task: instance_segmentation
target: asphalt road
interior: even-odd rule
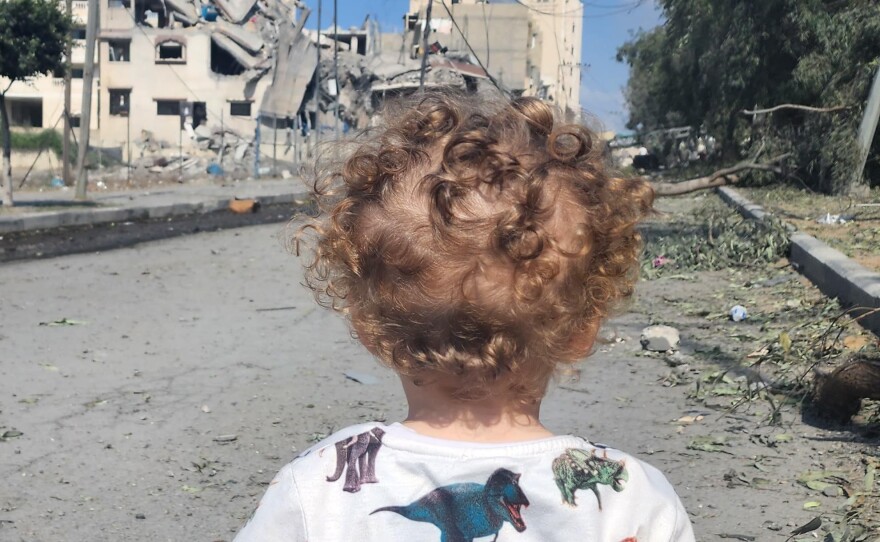
[[[350,338],[341,320],[317,306],[302,286],[298,261],[284,250],[284,226],[268,225],[165,239],[110,251],[0,264],[0,421],[0,480],[0,541],[231,540],[276,471],[313,440],[339,427],[368,420],[399,420],[405,409],[394,375],[381,368]],[[640,456],[665,472],[678,490],[695,523],[698,540],[719,540],[717,535],[742,534],[760,540],[783,540],[792,526],[807,522],[815,513],[801,509],[805,491],[792,481],[797,472],[817,463],[816,454],[839,448],[843,443],[810,441],[774,451],[752,438],[774,432],[688,403],[688,386],[665,387],[660,383],[671,371],[660,359],[637,357],[639,331],[649,320],[648,310],[670,296],[712,299],[720,276],[707,274],[694,283],[658,280],[643,289],[632,311],[607,328],[622,340],[600,347],[577,382],[560,382],[543,407],[548,425],[557,431],[578,434]],[[698,452],[685,448],[691,438],[724,430],[738,442],[727,455]],[[731,469],[746,471],[761,453],[770,487],[730,486],[723,477]],[[346,378],[343,372],[352,370],[375,375],[379,382],[368,386]],[[683,428],[673,420],[702,413],[705,421]],[[798,425],[785,431],[798,435],[816,432]],[[784,530],[767,530],[768,521]]]

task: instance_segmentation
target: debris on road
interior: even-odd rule
[[[260,204],[258,200],[250,198],[251,199],[243,199],[235,198],[229,201],[229,208],[233,213],[242,214],[259,212]]]
[[[358,371],[349,370],[344,372],[344,376],[349,380],[366,385],[374,385],[379,383],[379,379],[372,375]]]
[[[662,325],[648,326],[642,330],[640,341],[645,350],[656,352],[665,352],[677,349],[680,343],[680,335],[678,330],[670,326]]]
[[[741,305],[736,305],[731,308],[729,313],[730,319],[734,322],[739,322],[744,320],[748,317],[748,313],[746,308]]]

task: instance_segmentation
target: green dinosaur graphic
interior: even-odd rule
[[[595,495],[601,511],[602,505],[598,488],[598,484],[609,485],[617,492],[623,491],[624,484],[628,479],[628,474],[625,469],[625,462],[608,459],[606,451],[601,457],[596,455],[595,449],[590,452],[585,450],[570,448],[554,460],[552,465],[555,481],[561,492],[564,503],[576,507],[575,491],[579,489],[590,489]]]

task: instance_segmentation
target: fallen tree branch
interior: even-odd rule
[[[718,170],[707,176],[697,178],[675,183],[651,183],[657,197],[679,195],[705,189],[718,187],[737,183],[740,177],[739,172],[746,170],[755,170],[770,171],[780,175],[784,172],[776,164],[789,157],[791,153],[787,153],[778,156],[766,162],[760,163],[749,161],[741,162],[730,167]]]
[[[815,107],[796,104],[781,104],[767,109],[745,110],[741,112],[746,115],[756,115],[770,113],[783,109],[794,109],[820,113],[831,112],[848,109],[852,107],[851,105],[835,106],[834,107],[822,108]]]

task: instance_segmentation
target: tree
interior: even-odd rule
[[[625,95],[631,111],[630,127],[642,124],[647,130],[681,123],[704,128],[717,137],[728,160],[739,158],[757,145],[774,154],[791,153],[796,175],[817,189],[839,192],[851,191],[856,129],[863,113],[871,80],[880,62],[880,5],[871,0],[763,0],[757,3],[734,0],[660,0],[666,22],[659,28],[637,34],[618,50],[618,60],[630,64],[631,72]],[[808,105],[825,111],[786,108],[764,115],[744,115],[742,110],[786,104]],[[880,169],[880,144],[875,140],[869,159],[868,171]]]
[[[69,36],[71,24],[66,15],[60,11],[58,3],[52,0],[0,0],[0,86],[0,108],[0,140],[2,144],[2,200],[3,205],[12,206],[11,138],[9,117],[6,105],[6,94],[14,82],[35,76],[64,70],[63,55],[65,43]]]

